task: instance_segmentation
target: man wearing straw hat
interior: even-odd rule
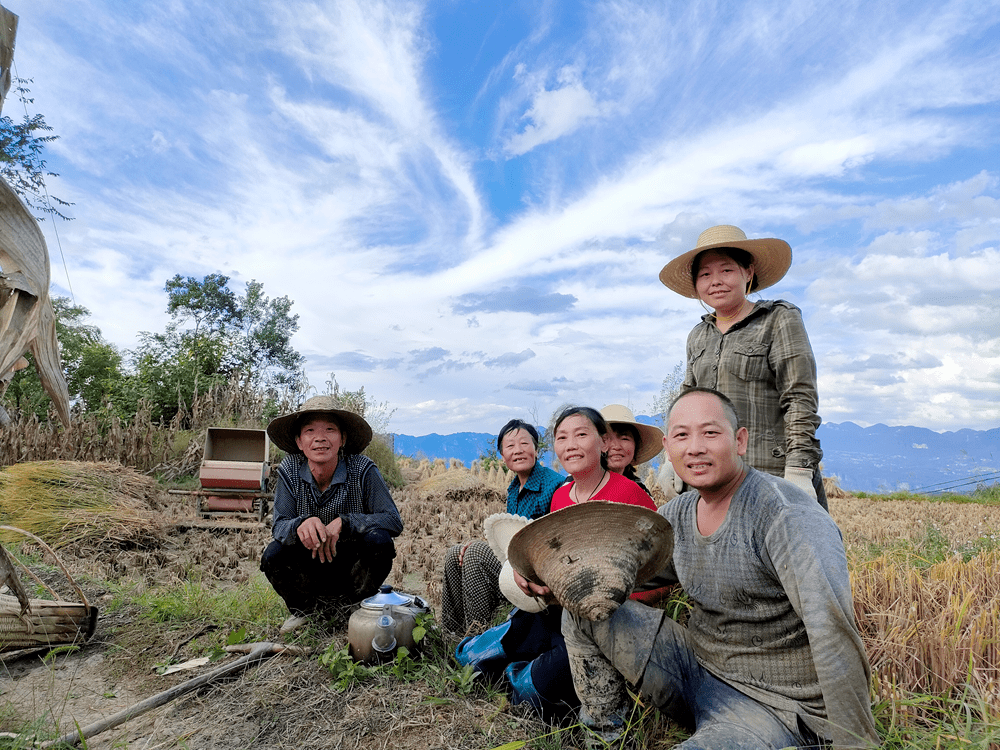
[[[272,441],[289,454],[279,466],[273,513],[273,538],[262,557],[261,568],[292,614],[281,627],[282,634],[303,626],[311,613],[336,614],[346,606],[374,594],[389,574],[395,554],[393,539],[402,531],[402,521],[387,486],[374,462],[361,453],[372,439],[372,429],[361,416],[340,408],[331,396],[316,396],[306,401],[297,411],[274,419],[266,429]]]
[[[697,387],[679,396],[670,408],[664,446],[676,472],[693,489],[658,509],[672,530],[658,535],[660,545],[673,545],[666,567],[646,585],[680,582],[693,606],[686,626],[679,625],[659,610],[627,600],[605,619],[593,622],[565,601],[563,629],[583,724],[595,733],[600,747],[625,741],[630,717],[626,680],[637,686],[645,698],[695,733],[677,748],[716,750],[804,747],[868,748],[878,744],[870,703],[870,667],[855,623],[846,555],[838,527],[814,499],[788,481],[750,468],[743,460],[749,436],[730,400],[717,391]],[[549,589],[532,585],[531,594],[545,594]],[[573,551],[560,550],[569,559]]]

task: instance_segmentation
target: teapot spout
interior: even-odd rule
[[[391,659],[397,645],[395,634],[396,621],[393,617],[391,605],[385,604],[376,624],[376,633],[372,640],[372,649],[379,660]]]

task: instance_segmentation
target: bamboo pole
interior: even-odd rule
[[[42,744],[42,748],[55,747],[64,744],[75,745],[88,738],[114,727],[197,689],[213,681],[254,665],[273,655],[284,651],[283,645],[269,642],[261,642],[254,645],[249,654],[213,671],[187,681],[144,700],[107,718],[66,734],[59,738]]]

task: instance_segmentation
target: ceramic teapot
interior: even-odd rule
[[[350,617],[348,627],[349,652],[352,658],[363,663],[375,663],[392,659],[399,646],[405,646],[412,651],[415,646],[413,631],[416,624],[416,615],[430,612],[427,602],[417,596],[394,591],[391,585],[383,584],[378,593],[362,601],[360,606]]]

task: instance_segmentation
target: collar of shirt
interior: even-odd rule
[[[541,464],[536,460],[532,472],[522,488],[519,477],[515,474],[508,487],[508,493],[515,492],[517,496],[523,491],[528,491],[537,492],[541,490]]]
[[[346,483],[347,477],[347,469],[345,460],[339,460],[330,484],[326,491],[327,493],[336,485]],[[316,494],[320,494],[318,486],[309,468],[307,459],[302,455],[302,467],[300,470],[300,474],[306,483],[310,485]]]
[[[770,300],[762,300],[754,303],[754,308],[743,318],[732,325],[729,330],[741,327],[745,325],[752,319],[764,313],[762,311],[769,311],[774,305],[776,301]],[[715,321],[715,313],[706,313],[701,318],[702,321],[714,325]]]

